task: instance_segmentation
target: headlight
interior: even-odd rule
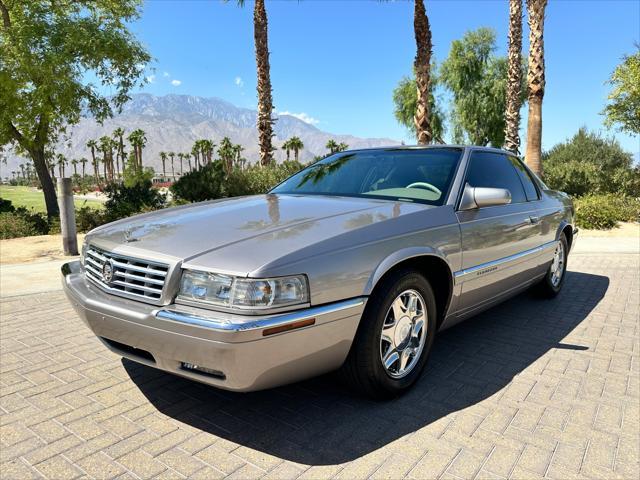
[[[307,281],[305,275],[262,279],[250,279],[200,271],[184,270],[182,276],[178,299],[201,302],[229,308],[248,309],[260,309],[275,308],[307,303],[309,298]]]

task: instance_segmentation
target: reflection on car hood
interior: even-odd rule
[[[88,234],[88,241],[103,248],[132,256],[167,258],[235,273],[247,272],[283,256],[328,238],[417,211],[433,208],[425,205],[363,198],[266,194],[259,196],[245,197],[195,204],[158,211],[122,220],[101,227]],[[230,258],[226,252],[234,251]]]

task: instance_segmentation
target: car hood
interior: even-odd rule
[[[320,241],[413,212],[434,208],[425,205],[364,198],[268,194],[206,202],[162,210],[125,219],[100,227],[88,234],[87,241],[104,249],[135,257],[165,259],[236,274],[247,274],[261,266]]]

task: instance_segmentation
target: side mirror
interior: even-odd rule
[[[506,189],[496,188],[472,187],[467,183],[465,187],[460,205],[460,210],[470,210],[484,207],[504,205],[511,203],[511,195],[510,191]]]

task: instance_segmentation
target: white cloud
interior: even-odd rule
[[[312,117],[304,112],[296,113],[291,112],[287,111],[283,111],[278,113],[280,115],[286,115],[294,117],[299,119],[306,123],[313,125],[320,123],[320,120],[316,119],[317,118]]]
[[[174,86],[180,86],[182,82],[179,80],[175,79],[171,81],[171,84]]]
[[[170,76],[169,72],[165,71],[163,73],[163,77],[168,77]]]
[[[236,76],[234,81],[235,85],[241,88],[244,86],[244,82],[241,77],[237,76]]]
[[[157,76],[153,74],[151,75],[150,75],[146,78],[149,83],[155,83],[156,77]]]

